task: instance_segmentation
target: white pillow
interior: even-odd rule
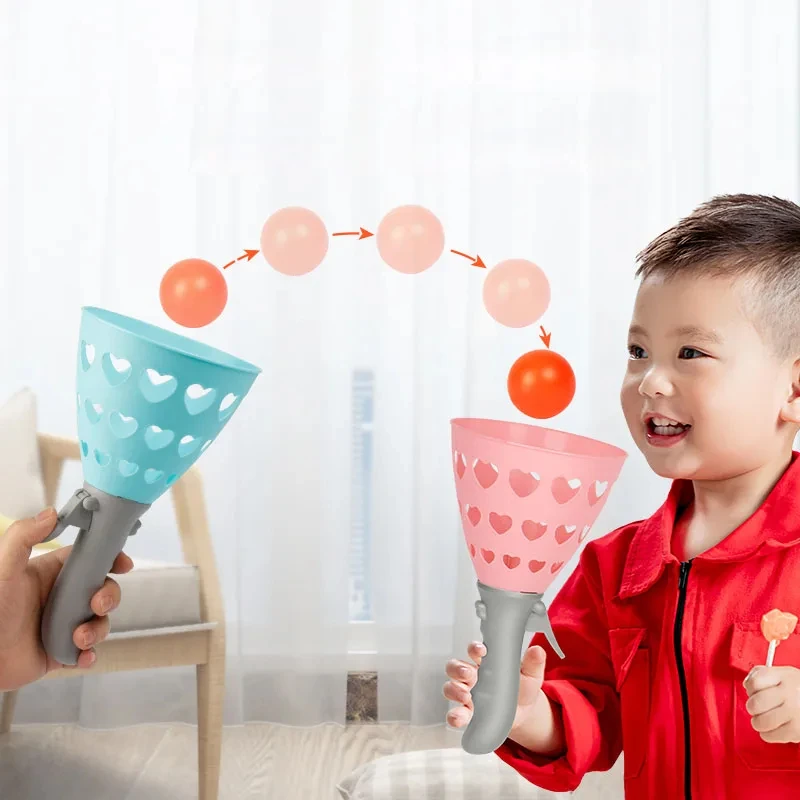
[[[41,471],[37,437],[37,416],[36,395],[28,388],[23,388],[12,396],[0,409],[0,513],[13,519],[17,519],[35,515],[45,507],[45,494]]]

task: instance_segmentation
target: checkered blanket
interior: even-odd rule
[[[451,748],[405,752],[382,757],[361,766],[337,784],[336,788],[343,800],[545,800],[570,797],[585,800],[617,800],[623,797],[621,758],[611,772],[588,774],[577,791],[570,793],[554,793],[538,788],[523,778],[493,753],[478,756],[465,753],[461,748]]]

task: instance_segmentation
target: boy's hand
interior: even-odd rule
[[[43,609],[54,583],[72,549],[72,545],[30,559],[33,546],[43,541],[53,530],[57,517],[55,510],[49,509],[37,517],[21,520],[13,524],[0,539],[0,691],[14,690],[39,679],[52,670],[75,668],[62,665],[46,655],[41,638],[41,622]],[[94,661],[96,655],[92,646],[103,641],[109,633],[109,621],[106,615],[119,605],[121,594],[119,584],[108,577],[104,584],[92,598],[91,608],[97,616],[77,628],[72,636],[76,646],[83,651],[79,655],[77,667],[87,669]],[[129,572],[134,564],[126,554],[119,553],[110,572],[122,574]],[[93,636],[91,640],[86,639],[87,634]]]
[[[773,667],[757,666],[748,675],[743,683],[749,698],[745,706],[751,717],[751,724],[765,742],[778,743],[800,743],[800,670],[790,666]]]

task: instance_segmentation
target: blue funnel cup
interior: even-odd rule
[[[60,512],[55,528],[45,541],[53,540],[72,524],[79,529],[75,545],[50,594],[43,614],[42,637],[46,652],[60,663],[75,665],[80,651],[71,640],[75,628],[94,616],[89,604],[92,596],[100,588],[127,539],[139,529],[141,514],[187,471],[218,436],[260,373],[260,368],[207,345],[138,320],[96,307],[83,307],[77,363],[77,424],[85,482]]]

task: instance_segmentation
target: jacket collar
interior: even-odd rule
[[[705,561],[724,562],[743,561],[757,554],[762,555],[792,546],[800,542],[800,452],[794,450],[789,465],[761,506],[746,520],[723,540],[697,558]],[[619,598],[623,599],[642,593],[651,587],[660,576],[666,564],[678,560],[672,553],[672,534],[678,510],[693,499],[693,486],[690,479],[674,479],[664,504],[651,517],[641,522],[631,540],[620,586]]]

